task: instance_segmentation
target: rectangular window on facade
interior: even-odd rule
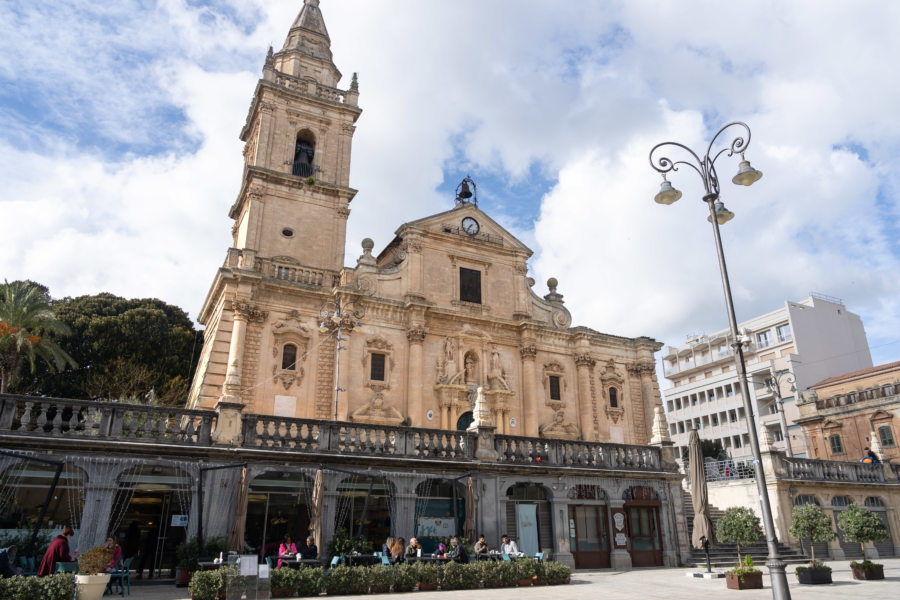
[[[792,336],[790,326],[789,324],[783,324],[776,327],[776,334],[779,342],[784,342],[792,340]]]
[[[771,343],[770,334],[769,330],[757,333],[757,344],[758,348],[763,348],[768,347]]]
[[[370,380],[375,381],[385,381],[385,360],[386,358],[385,354],[377,353],[372,353],[370,356]]]
[[[561,400],[560,383],[560,376],[549,376],[550,398],[552,400]]]
[[[460,283],[460,301],[475,303],[481,304],[482,300],[481,279],[481,271],[460,267],[459,271]]]
[[[844,450],[842,445],[841,436],[837,434],[829,435],[829,441],[831,449],[832,454],[843,454]]]
[[[883,447],[892,447],[896,444],[890,426],[880,426],[878,430],[880,440]]]
[[[784,437],[780,429],[777,429],[773,430],[773,435],[774,441],[779,442],[783,441]]]

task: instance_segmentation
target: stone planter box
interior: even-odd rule
[[[873,564],[871,568],[867,568],[860,566],[853,566],[851,567],[854,579],[861,580],[880,580],[884,579],[884,574],[883,565],[879,564]]]
[[[811,585],[830,584],[833,582],[831,569],[805,569],[796,573],[800,584]]]
[[[763,589],[762,572],[744,574],[742,582],[740,576],[729,572],[726,575],[726,584],[728,589],[742,590],[747,589]]]

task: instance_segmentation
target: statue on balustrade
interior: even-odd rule
[[[557,410],[554,415],[553,421],[549,423],[540,426],[539,431],[541,437],[549,438],[580,439],[580,433],[578,427],[570,422],[566,422],[564,410]]]
[[[362,406],[352,413],[351,420],[362,422],[398,426],[403,422],[404,418],[402,414],[395,408],[384,404],[384,397],[382,392],[377,392],[371,400],[366,404]]]
[[[500,353],[494,345],[491,355],[490,371],[488,377],[488,382],[491,390],[510,390],[510,387],[506,379],[503,369]]]

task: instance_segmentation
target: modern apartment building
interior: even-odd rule
[[[813,293],[800,302],[786,302],[782,308],[740,323],[739,329],[747,366],[751,400],[758,427],[767,427],[776,448],[785,451],[789,442],[792,455],[802,457],[812,456],[802,428],[794,423],[799,415],[795,400],[797,392],[834,375],[871,367],[872,362],[863,324],[859,316],[847,310],[841,300]],[[702,439],[718,440],[732,459],[746,459],[751,455],[746,417],[734,359],[733,340],[729,330],[725,329],[709,335],[693,335],[680,347],[664,347],[662,357],[664,376],[672,385],[664,391],[666,413],[677,456],[686,457],[689,429],[697,428]],[[777,399],[780,392],[784,409],[780,415]]]

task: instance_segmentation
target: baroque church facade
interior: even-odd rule
[[[648,337],[624,338],[575,325],[553,278],[548,281],[549,293],[540,297],[528,272],[529,249],[478,207],[476,196],[460,195],[454,209],[401,224],[391,242],[377,253],[367,237],[354,267],[345,266],[346,227],[356,190],[349,187],[351,148],[356,121],[361,114],[356,74],[345,91],[336,87],[341,75],[331,59],[330,39],[317,2],[307,2],[279,52],[269,53],[242,132],[245,164],[240,192],[229,213],[234,222],[232,244],[203,305],[199,320],[205,327],[205,342],[188,403],[191,408],[233,407],[238,411],[282,417],[388,424],[446,430],[465,429],[471,421],[479,388],[498,434],[637,444],[649,443],[654,412],[662,404],[654,369],[654,354],[662,346]]]

